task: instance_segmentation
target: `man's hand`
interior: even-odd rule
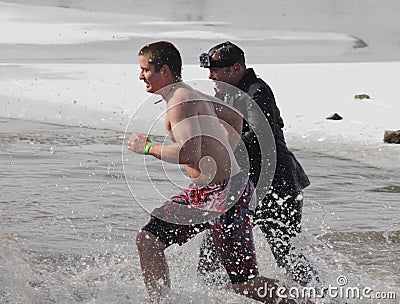
[[[132,133],[129,140],[128,141],[128,149],[136,153],[143,154],[147,143],[151,141],[150,140],[148,137],[141,133]]]

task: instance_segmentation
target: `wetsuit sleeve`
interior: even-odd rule
[[[248,130],[242,134],[242,138],[246,145],[251,143],[255,141],[256,137],[256,133],[261,132],[262,130],[259,114],[260,113],[255,104],[256,103],[260,108],[264,115],[267,119],[271,127],[273,134],[275,134],[276,122],[276,114],[274,110],[275,101],[274,96],[271,90],[267,87],[256,84],[250,87],[248,94],[252,99],[247,100],[246,108],[247,114],[247,122],[249,126]]]

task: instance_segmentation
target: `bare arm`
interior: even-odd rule
[[[200,138],[201,132],[196,110],[194,106],[189,102],[176,104],[167,110],[167,119],[171,127],[171,132],[175,141],[173,144],[163,144],[153,143],[149,151],[149,154],[162,160],[173,163],[186,164],[193,164],[199,162],[201,155],[201,140]],[[129,149],[138,153],[143,153],[146,143],[143,138],[144,135],[133,133],[129,142],[128,141]]]

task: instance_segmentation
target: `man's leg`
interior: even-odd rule
[[[256,258],[255,248],[253,238],[251,220],[251,212],[238,204],[220,218],[220,222],[211,228],[216,248],[222,263],[227,271],[232,283],[232,289],[236,292],[252,299],[265,303],[297,304],[292,300],[283,299],[278,296],[278,281],[276,280],[259,276]]]
[[[319,280],[317,272],[311,265],[307,258],[301,253],[296,251],[291,239],[301,232],[301,226],[302,204],[303,206],[302,196],[297,194],[292,196],[284,198],[274,197],[271,195],[267,196],[257,207],[255,219],[255,224],[259,226],[261,230],[264,234],[279,267],[285,268],[289,276],[298,283],[305,286],[314,279]]]
[[[170,288],[169,270],[164,252],[167,247],[173,244],[177,244],[182,245],[190,239],[207,228],[207,224],[183,225],[171,223],[159,218],[152,216],[149,222],[138,232],[136,242],[139,254],[140,262],[145,284],[149,294],[152,303],[158,303],[162,296],[164,290]],[[185,203],[185,193],[179,195],[172,198],[160,207],[155,209],[153,213],[169,215],[179,203]]]
[[[235,249],[233,247],[229,247],[227,238],[231,238],[231,232],[228,233],[229,228],[221,228],[220,226],[218,233],[213,232],[213,229],[206,234],[201,245],[197,270],[199,277],[207,284],[221,286],[229,282],[219,274],[223,267],[220,256],[221,253],[216,248],[214,240],[215,237],[222,239],[226,246],[226,250],[231,251]],[[219,219],[216,219],[219,224],[225,227],[228,227],[234,220],[237,215],[234,213],[238,212],[240,213],[243,208],[244,213],[241,221],[245,221],[255,212],[248,209],[251,199],[251,195],[254,191],[254,187],[253,183],[249,181],[247,174],[241,172],[229,181],[229,188],[223,191],[229,191],[229,193],[224,193],[225,196],[236,202],[236,206],[231,206],[227,212]],[[250,197],[247,198],[243,198],[244,193]],[[228,235],[223,235],[225,230],[227,231]],[[240,207],[244,204],[247,206]],[[251,225],[251,223],[245,223]]]
[[[249,181],[246,186],[241,196],[237,200],[236,204],[227,212],[216,220],[210,228],[213,236],[214,243],[222,264],[226,270],[230,278],[232,285],[234,291],[248,297],[264,303],[276,303],[279,298],[277,294],[277,281],[259,276],[254,243],[251,220],[254,212],[249,208],[254,190],[252,182]],[[289,300],[281,303],[295,304],[294,300]]]
[[[279,267],[285,268],[290,277],[296,282],[304,286],[305,286],[314,279],[318,280],[317,273],[311,265],[307,258],[301,253],[297,252],[291,241],[290,237],[281,233],[283,232],[279,230],[272,231],[272,230],[260,225],[261,230],[263,231]]]
[[[204,237],[200,248],[199,259],[197,267],[197,271],[198,275],[206,284],[211,285],[219,285],[224,283],[221,277],[217,276],[223,268],[217,250],[216,250],[212,234],[213,233],[207,232]]]
[[[151,303],[158,303],[162,294],[163,289],[166,287],[170,288],[170,283],[169,272],[167,263],[164,252],[166,246],[151,233],[142,229],[137,235],[136,242],[139,254],[141,268],[147,290],[150,297]]]

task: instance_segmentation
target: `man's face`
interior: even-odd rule
[[[146,85],[146,91],[150,93],[155,93],[165,86],[164,83],[164,79],[161,70],[157,72],[156,73],[155,66],[149,63],[148,60],[148,56],[144,55],[140,55],[139,57],[140,65],[140,70],[139,79],[144,81]]]
[[[215,83],[215,88],[217,92],[227,93],[227,88],[231,86],[227,86],[223,84],[225,83],[231,85],[235,85],[232,71],[232,67],[225,67],[221,68],[209,68],[209,74],[208,78],[214,81]]]
[[[226,86],[222,83],[226,83],[230,85],[235,85],[236,80],[234,76],[233,66],[229,67],[224,67],[220,68],[214,67],[209,68],[209,74],[208,78],[215,81],[215,88],[217,92],[226,93],[227,93],[227,87],[231,87],[230,86]],[[218,60],[220,56],[216,55],[215,55],[211,58],[214,60]]]

